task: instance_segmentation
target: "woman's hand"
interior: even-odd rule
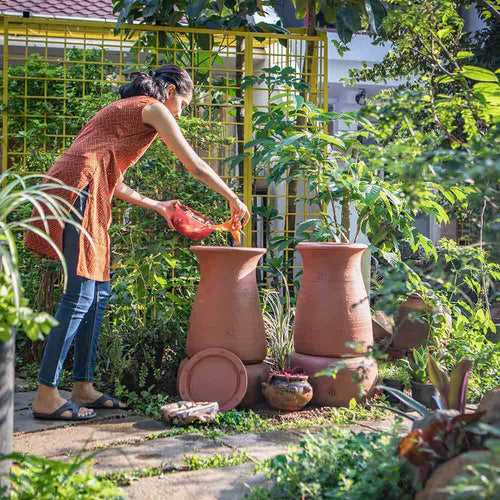
[[[157,203],[155,209],[166,221],[170,229],[175,229],[172,222],[172,218],[174,214],[176,206],[180,203],[179,200],[170,200],[166,201],[162,201]]]
[[[249,222],[250,216],[249,211],[247,207],[239,198],[235,197],[229,201],[229,204],[231,212],[231,218],[234,225],[241,220],[242,222],[242,226],[244,226]]]

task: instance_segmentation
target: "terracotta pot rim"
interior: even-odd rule
[[[212,246],[193,245],[195,246],[190,246],[190,250],[194,252],[198,252],[202,251],[207,252],[220,252],[224,251],[247,254],[256,254],[260,253],[264,254],[267,250],[266,248],[248,247]]]
[[[361,243],[349,243],[327,242],[300,242],[297,246],[297,248],[302,249],[318,249],[318,250],[330,248],[357,249],[367,249],[368,245]]]

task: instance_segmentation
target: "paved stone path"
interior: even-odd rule
[[[167,429],[163,423],[150,419],[131,415],[123,411],[99,411],[98,419],[85,423],[52,422],[36,421],[32,418],[30,405],[34,392],[16,392],[14,446],[16,451],[32,453],[55,459],[66,460],[70,457],[87,452],[94,452],[94,469],[97,473],[130,472],[156,467],[164,469],[166,474],[156,477],[146,477],[135,480],[124,490],[129,498],[145,500],[152,499],[196,500],[231,499],[244,498],[249,486],[262,482],[264,477],[254,474],[254,465],[249,463],[233,467],[185,472],[185,456],[190,455],[202,456],[230,455],[237,451],[244,451],[254,463],[286,451],[290,445],[297,443],[306,432],[316,432],[321,429],[310,429],[306,431],[281,431],[227,435],[211,438],[193,434],[185,434],[174,437],[157,437],[158,432]],[[390,428],[391,421],[361,423],[348,427],[354,432]]]

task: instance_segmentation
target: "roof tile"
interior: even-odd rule
[[[18,12],[21,14],[24,10],[37,15],[46,15],[60,17],[82,17],[108,19],[116,17],[113,13],[112,4],[112,0],[11,0],[0,0],[0,12]]]

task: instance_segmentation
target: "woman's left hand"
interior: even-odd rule
[[[166,201],[162,201],[158,203],[155,209],[166,221],[170,229],[175,229],[172,222],[172,218],[175,212],[176,205],[181,202],[178,200],[170,200]]]
[[[244,226],[248,223],[250,218],[250,214],[248,209],[246,205],[238,198],[233,198],[229,203],[230,208],[231,212],[231,218],[235,224],[241,220],[242,222],[242,226]]]

